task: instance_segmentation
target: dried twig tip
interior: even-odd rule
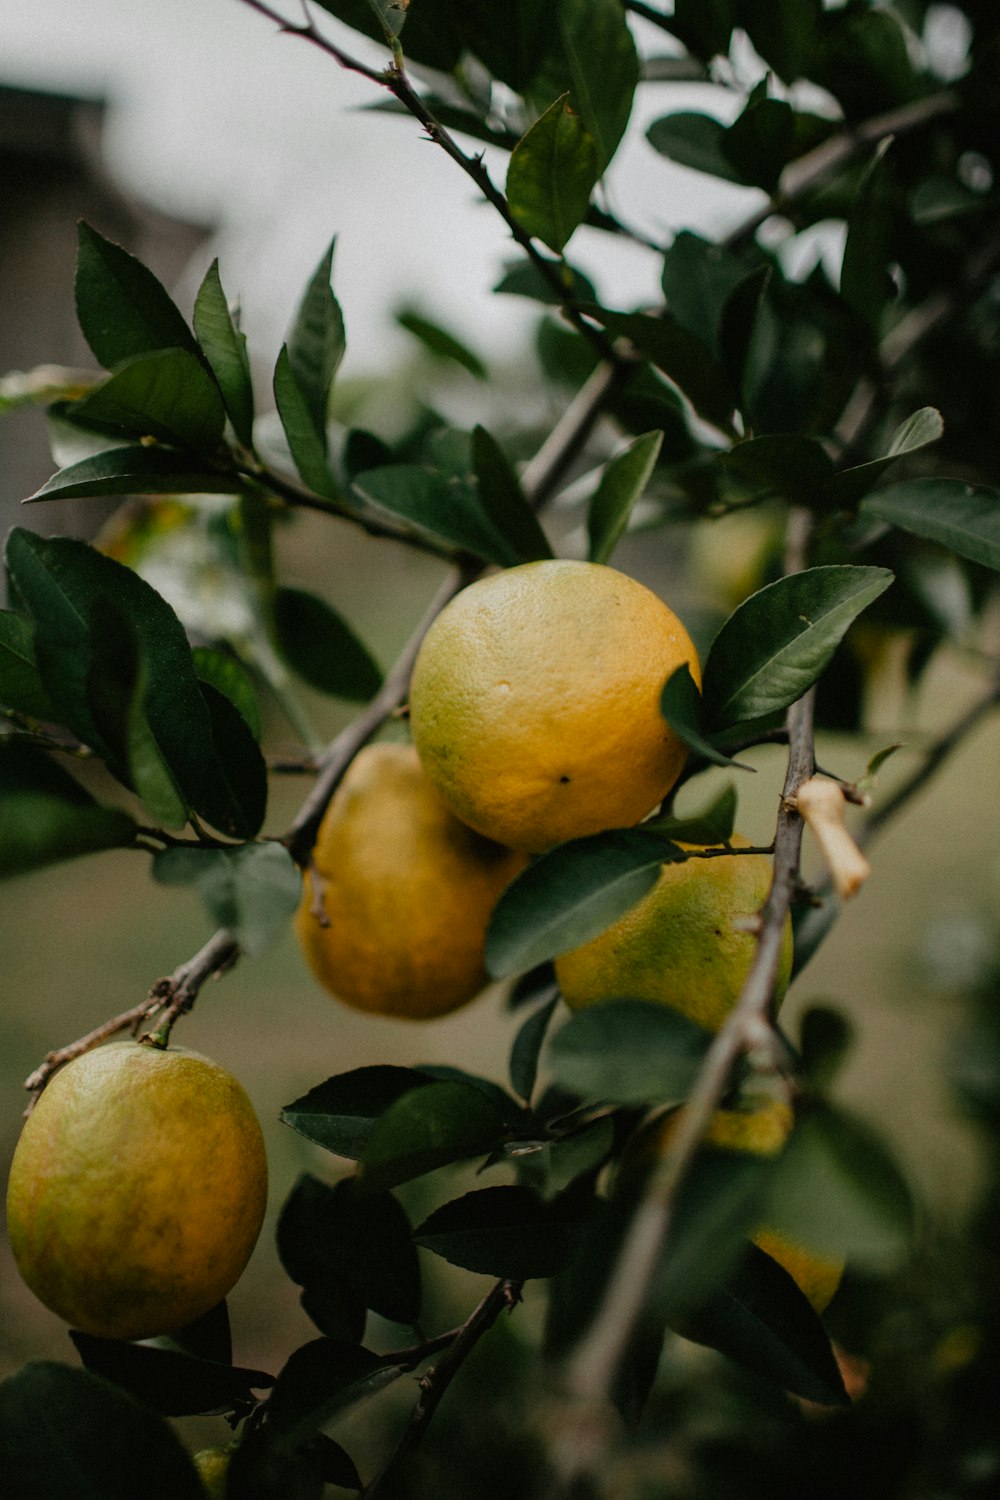
[[[853,896],[871,873],[870,864],[846,827],[845,814],[846,799],[840,786],[834,781],[814,775],[800,786],[794,800],[797,811],[818,842],[838,896],[843,901]]]

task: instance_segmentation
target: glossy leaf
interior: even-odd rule
[[[327,463],[325,434],[317,431],[308,400],[300,387],[292,366],[287,346],[282,346],[274,371],[273,388],[278,414],[294,463],[303,482],[317,494],[328,499],[339,499],[339,489]]]
[[[734,399],[725,376],[703,341],[691,333],[668,315],[657,316],[640,313],[621,313],[587,305],[583,310],[606,328],[610,335],[629,339],[639,351],[673,381],[703,415],[724,427],[728,426],[734,406]]]
[[[669,725],[695,755],[711,764],[749,770],[754,769],[732,759],[709,740],[703,726],[704,715],[701,695],[688,666],[686,662],[671,674],[661,694],[661,712]]]
[[[902,423],[892,436],[885,456],[851,468],[840,471],[830,477],[825,487],[825,497],[834,503],[846,507],[854,505],[871,489],[885,470],[903,456],[938,441],[945,431],[940,411],[932,407],[925,407],[914,413]]]
[[[477,481],[480,504],[491,523],[516,552],[522,562],[550,558],[553,554],[547,538],[521,487],[517,474],[500,445],[485,428],[477,425],[472,433],[472,461]]]
[[[286,662],[304,681],[321,692],[354,701],[367,701],[381,686],[382,672],[367,649],[337,612],[319,596],[295,588],[281,587],[275,591],[273,607],[278,646]]]
[[[116,1496],[116,1500],[204,1500],[204,1489],[188,1454],[166,1420],[105,1379],[84,1370],[52,1362],[32,1362],[0,1384],[0,1447],[4,1455],[4,1488],[16,1500],[52,1500],[53,1496],[80,1497]]]
[[[698,811],[683,815],[672,814],[649,820],[645,827],[674,841],[702,845],[727,843],[731,838],[734,828],[738,799],[735,786],[729,783]]]
[[[43,866],[101,850],[132,845],[135,826],[131,817],[122,809],[99,805],[71,775],[37,748],[21,744],[0,742],[0,878],[8,878]]]
[[[730,616],[713,643],[704,670],[703,699],[708,724],[716,729],[779,712],[798,699],[820,676],[852,621],[892,583],[892,574],[884,568],[825,565],[785,577],[754,594]]]
[[[136,437],[151,437],[183,449],[212,456],[221,439],[226,415],[217,384],[199,359],[187,349],[168,349],[135,356],[118,364],[108,379],[68,410],[71,418]]]
[[[358,1182],[368,1191],[381,1191],[420,1176],[439,1167],[487,1153],[497,1146],[506,1132],[503,1115],[490,1095],[466,1083],[433,1081],[402,1096],[376,1122],[359,1157]]]
[[[552,104],[529,129],[513,150],[507,172],[506,193],[510,208],[524,229],[559,254],[586,214],[591,193],[598,176],[597,147],[566,95]]]
[[[862,518],[882,521],[945,547],[962,557],[994,569],[1000,569],[1000,489],[966,484],[959,480],[927,478],[901,482],[870,495],[862,503],[860,510]]]
[[[266,1372],[219,1363],[174,1350],[101,1338],[71,1329],[71,1337],[87,1369],[110,1380],[163,1415],[172,1417],[230,1411],[255,1401],[254,1391],[271,1387],[275,1379]]]
[[[455,1265],[474,1272],[517,1281],[553,1276],[568,1261],[579,1224],[579,1213],[559,1204],[546,1204],[531,1191],[520,1186],[503,1186],[473,1191],[436,1209],[413,1233],[416,1243]]]
[[[285,848],[276,842],[269,842],[222,850],[181,848],[169,848],[154,856],[153,875],[162,884],[195,886],[214,924],[228,929],[248,956],[258,954],[281,936],[301,902],[301,874]]]
[[[687,1095],[712,1035],[671,1008],[646,1001],[615,997],[583,1008],[555,1033],[549,1046],[548,1066],[556,1082],[585,1099],[620,1104],[680,1103]]]
[[[603,471],[597,490],[591,500],[588,511],[589,560],[596,563],[606,563],[627,527],[630,515],[636,502],[641,496],[652,475],[662,446],[663,434],[659,431],[653,431],[635,439],[629,447],[609,461]]]
[[[325,456],[328,410],[334,377],[345,352],[346,342],[342,312],[330,285],[334,244],[332,240],[306,289],[298,308],[287,344],[288,366],[311,421],[314,434]]]
[[[119,494],[185,494],[238,493],[243,483],[235,474],[195,466],[185,455],[160,447],[124,446],[108,449],[61,469],[27,499],[33,501]]]
[[[7,610],[0,610],[0,711],[7,709],[34,719],[53,721],[54,711],[35,664],[33,623],[27,617]]]
[[[486,380],[489,372],[480,358],[464,343],[435,322],[424,317],[412,309],[406,309],[396,314],[396,322],[405,330],[413,335],[431,355],[438,359],[455,363],[479,380]]]
[[[413,1069],[375,1064],[332,1077],[281,1110],[281,1119],[307,1139],[340,1156],[356,1161],[360,1157],[377,1120],[402,1096],[431,1082],[427,1076]]]
[[[185,349],[196,354],[198,348],[185,320],[157,278],[136,257],[104,237],[86,223],[79,224],[75,293],[77,317],[84,337],[100,364],[109,369],[134,356],[172,348]]]
[[[492,914],[486,946],[487,969],[494,978],[511,976],[592,939],[631,908],[655,884],[663,862],[683,856],[671,842],[637,829],[622,829],[569,841],[540,856],[508,886]]]
[[[539,1006],[520,1027],[511,1049],[509,1068],[511,1083],[516,1093],[526,1101],[530,1101],[536,1082],[540,1052],[544,1042],[547,1030],[559,998],[555,997]]]
[[[631,114],[633,95],[639,79],[639,66],[634,42],[620,0],[558,0],[558,22],[563,54],[568,68],[572,103],[596,146],[598,175],[603,174],[615,153]]]
[[[367,0],[368,4],[375,14],[387,38],[395,38],[399,36],[407,19],[408,7],[408,0]]]
[[[211,368],[220,389],[227,413],[237,437],[247,447],[252,446],[254,407],[251,372],[245,337],[230,309],[222,287],[217,259],[212,262],[201,284],[195,302],[193,317],[194,330],[203,353]]]
[[[499,533],[485,514],[474,491],[460,480],[449,478],[437,471],[408,464],[398,464],[365,472],[354,480],[354,489],[370,504],[410,523],[418,533],[426,533],[448,544],[503,566],[512,566],[521,560],[504,536]]]
[[[261,712],[253,680],[241,662],[234,657],[212,647],[195,647],[192,654],[199,682],[209,685],[229,699],[240,714],[255,740],[259,742],[263,731]]]

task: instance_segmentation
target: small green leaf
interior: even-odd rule
[[[409,0],[366,0],[377,17],[387,39],[393,39],[399,36],[407,18]]]
[[[54,710],[36,667],[33,639],[34,633],[31,621],[26,616],[0,609],[0,711],[6,709],[33,719],[53,721]]]
[[[78,322],[87,342],[100,364],[109,369],[134,356],[172,348],[185,349],[197,355],[197,345],[184,319],[158,279],[139,260],[83,222],[79,226],[75,293]]]
[[[436,1209],[414,1232],[415,1242],[451,1263],[477,1273],[518,1281],[551,1277],[568,1262],[580,1222],[580,1213],[558,1203],[545,1203],[528,1189],[518,1186],[503,1186],[473,1191]]]
[[[711,764],[750,770],[754,768],[733,760],[710,741],[703,729],[703,716],[702,699],[688,665],[684,663],[672,673],[664,687],[661,697],[661,713],[669,725],[695,755]]]
[[[396,464],[359,474],[354,481],[354,489],[368,503],[405,520],[419,533],[425,533],[446,543],[504,567],[517,564],[521,559],[506,538],[500,534],[484,512],[476,492],[458,477],[449,478],[437,471],[409,464]]]
[[[683,166],[732,182],[742,184],[742,175],[723,149],[722,142],[726,128],[716,119],[699,112],[682,111],[663,117],[651,123],[647,131],[647,139],[658,153]]]
[[[276,590],[274,598],[274,620],[278,646],[286,662],[303,680],[319,691],[353,701],[368,701],[382,683],[382,672],[365,647],[338,613],[320,597],[298,589],[282,587]]]
[[[569,841],[540,856],[507,887],[492,915],[486,946],[487,969],[494,978],[509,977],[592,939],[637,903],[655,885],[663,862],[684,857],[670,841],[637,829],[622,829]]]
[[[427,1076],[413,1069],[375,1064],[332,1077],[283,1109],[280,1118],[305,1138],[340,1156],[354,1161],[360,1157],[377,1120],[402,1096],[432,1083]]]
[[[524,229],[559,254],[586,214],[592,190],[599,175],[597,150],[594,142],[565,94],[547,109],[520,140],[511,155],[506,182],[508,205]]]
[[[487,430],[477,424],[472,433],[472,461],[477,480],[480,503],[491,523],[506,539],[523,562],[551,558],[553,554],[547,538],[521,487],[517,474],[501,447]]]
[[[245,338],[229,307],[222,287],[217,258],[212,263],[202,282],[195,301],[193,322],[198,341],[219,386],[228,415],[238,439],[247,447],[252,446],[254,407],[251,373]]]
[[[183,449],[211,456],[221,441],[225,417],[224,407],[217,385],[198,357],[186,349],[168,349],[135,356],[118,364],[106,381],[68,408],[67,417],[133,437],[153,437]]]
[[[1000,569],[1000,489],[966,484],[960,480],[927,478],[901,482],[867,497],[860,507],[861,518],[879,520],[946,547],[960,556],[994,569]]]
[[[436,323],[424,317],[412,309],[405,309],[396,314],[396,322],[405,330],[413,335],[434,358],[456,363],[480,381],[488,378],[487,368],[476,354],[452,334]]]
[[[327,464],[325,431],[321,434],[317,431],[312,413],[292,367],[288,347],[283,345],[274,369],[273,387],[278,413],[293,460],[304,483],[317,494],[327,499],[336,500],[340,498],[339,488]]]
[[[811,505],[824,492],[834,473],[832,462],[819,440],[798,434],[770,434],[741,442],[719,454],[717,460],[723,472],[723,489],[725,494],[739,503],[748,503],[776,496],[795,504]]]
[[[254,738],[259,744],[263,729],[260,707],[252,678],[240,661],[220,650],[209,647],[194,647],[192,655],[199,682],[209,685],[228,698],[240,714]]]
[[[872,487],[885,470],[903,456],[939,440],[944,432],[943,420],[939,411],[932,407],[925,407],[912,414],[894,433],[885,456],[831,475],[825,486],[825,497],[837,505],[847,507],[855,505]]]
[[[644,827],[673,841],[704,846],[728,843],[733,833],[738,800],[735,786],[731,783],[723,787],[700,811],[684,816],[672,815],[648,820]]]
[[[686,1096],[712,1039],[711,1034],[673,1009],[655,1003],[622,997],[605,1000],[576,1012],[551,1040],[547,1063],[556,1083],[587,1100],[633,1105],[681,1102]]]
[[[193,494],[238,493],[243,484],[236,474],[196,467],[182,454],[160,447],[125,446],[106,450],[60,470],[39,489],[27,498],[29,502],[46,500],[119,494]]]
[[[326,432],[331,391],[335,375],[345,352],[346,342],[342,312],[330,285],[334,244],[332,240],[306,289],[297,311],[287,345],[288,365],[311,422],[314,434],[326,458]]]
[[[195,885],[214,923],[228,929],[245,952],[252,956],[262,951],[280,936],[296,911],[301,898],[301,875],[284,846],[270,842],[222,850],[183,848],[168,848],[153,859],[153,876],[164,885]]]
[[[597,490],[591,500],[588,512],[589,560],[596,563],[606,563],[627,526],[630,514],[652,476],[662,444],[662,431],[653,431],[636,438],[628,448],[610,460],[604,469]]]
[[[365,1144],[358,1165],[358,1183],[370,1191],[381,1191],[423,1175],[439,1167],[487,1153],[498,1146],[506,1133],[503,1115],[491,1097],[479,1089],[465,1083],[433,1081],[402,1096],[378,1119]]]
[[[515,1038],[511,1051],[509,1068],[511,1083],[516,1093],[526,1102],[530,1101],[536,1082],[540,1053],[549,1024],[558,1002],[559,997],[555,997],[538,1007],[521,1026]]]
[[[242,1368],[197,1357],[176,1350],[101,1338],[71,1329],[70,1336],[88,1370],[113,1382],[162,1415],[173,1417],[229,1411],[256,1401],[252,1391],[272,1386],[275,1378],[263,1371]]]
[[[101,850],[132,845],[135,826],[131,817],[122,809],[98,805],[87,791],[54,761],[33,746],[0,742],[0,878],[8,878],[43,866]]]
[[[634,41],[621,0],[558,0],[558,21],[563,53],[568,70],[572,103],[596,146],[597,176],[604,173],[613,157],[624,134],[631,113],[634,93],[639,80],[639,64]]]
[[[502,280],[492,289],[498,294],[524,296],[548,305],[558,305],[560,300],[554,291],[551,284],[532,261],[520,260],[507,264]],[[586,302],[596,302],[597,294],[592,282],[581,273],[575,270],[564,261],[550,263],[565,283],[565,301]]]
[[[716,730],[781,711],[797,700],[818,679],[853,620],[892,583],[892,574],[884,568],[845,566],[816,567],[781,579],[763,588],[739,606],[723,626],[711,648],[704,671],[703,696],[707,723]]]

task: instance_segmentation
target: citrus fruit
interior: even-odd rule
[[[366,747],[356,757],[335,794],[321,824],[296,925],[300,945],[316,977],[334,996],[356,1009],[408,1018],[430,1018],[452,1011],[473,998],[486,983],[484,956],[487,923],[501,892],[525,863],[525,857],[489,841],[455,818],[423,774],[416,752],[411,746],[380,744]],[[321,925],[314,904],[319,897],[329,926]]]
[[[221,1067],[192,1051],[125,1042],[98,1048],[72,1060],[52,1078],[25,1124],[11,1166],[7,1202],[9,1236],[16,1263],[28,1286],[49,1308],[83,1332],[118,1339],[146,1338],[175,1330],[207,1312],[221,1300],[240,1276],[256,1242],[265,1209],[267,1171],[262,1135],[250,1101],[240,1084]]]
[[[230,1450],[223,1448],[209,1448],[194,1454],[193,1462],[201,1480],[209,1500],[225,1500],[228,1473],[231,1457]]]
[[[708,1030],[718,1030],[731,1010],[749,973],[756,946],[751,924],[768,896],[773,867],[768,854],[722,854],[664,864],[655,887],[634,907],[598,937],[556,959],[556,976],[567,1003],[573,1010],[606,998],[644,999],[668,1004]],[[776,993],[781,999],[789,983],[792,954],[791,923],[787,922]],[[729,842],[734,849],[746,848],[749,841],[737,834]]]
[[[514,848],[537,852],[565,840],[639,822],[671,790],[683,766],[687,750],[659,711],[662,688],[675,669],[685,664],[700,682],[696,651],[682,623],[654,593],[631,578],[605,565],[550,559],[521,565],[473,583],[453,599],[430,628],[415,662],[410,695],[412,735],[426,773],[459,818],[488,837]]]

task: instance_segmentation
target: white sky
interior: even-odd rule
[[[536,315],[529,303],[488,295],[512,246],[504,228],[457,167],[423,138],[415,121],[362,114],[357,107],[379,99],[378,89],[234,0],[0,0],[0,82],[103,97],[109,102],[105,153],[112,172],[131,193],[165,211],[222,226],[210,253],[219,253],[227,295],[241,298],[248,335],[264,357],[275,354],[300,291],[332,234],[338,235],[334,282],[346,316],[351,370],[371,368],[405,344],[390,324],[391,311],[409,297],[427,312],[468,330],[469,341],[488,354],[512,350]],[[704,230],[742,217],[759,199],[755,191],[723,187],[658,158],[633,123],[631,144],[616,164],[611,184],[616,204],[632,222],[655,234],[695,222]],[[571,257],[598,280],[599,289],[612,306],[657,297],[657,257],[584,229],[570,245]],[[643,95],[643,121],[674,108],[717,108],[718,92],[695,86],[681,91],[650,87]],[[384,55],[316,10],[317,20],[343,43],[378,64]],[[494,177],[502,184],[506,158],[493,160]],[[284,0],[289,17],[296,16],[295,0]]]

